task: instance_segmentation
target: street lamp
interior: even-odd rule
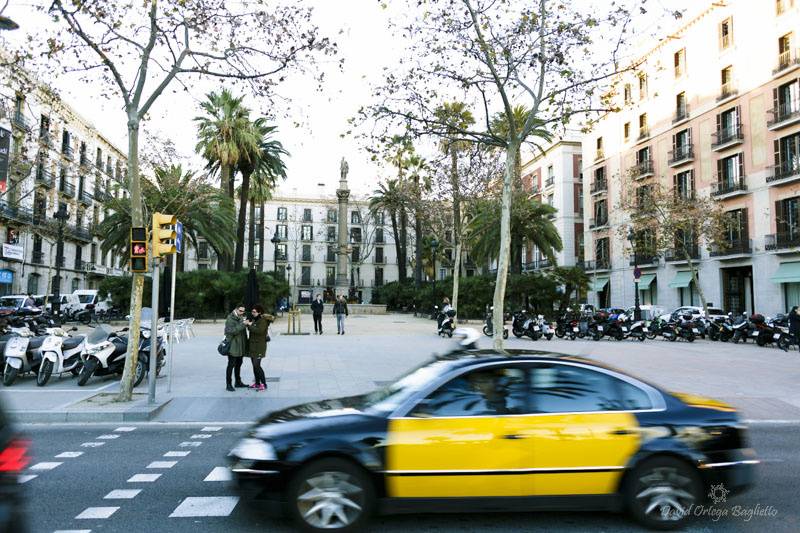
[[[279,237],[277,227],[273,236],[270,241],[273,245],[274,249],[274,257],[275,271],[277,274],[278,268],[278,250],[277,246],[281,243],[282,239]]]
[[[628,232],[628,240],[630,241],[633,254],[634,264],[634,284],[635,288],[634,301],[634,321],[638,321],[641,320],[641,312],[639,296],[639,287],[640,271],[638,265],[638,255],[636,243],[636,235],[632,227],[629,227]]]
[[[432,254],[433,278],[433,293],[434,301],[436,301],[436,252],[438,248],[439,243],[435,237],[433,237],[430,243]]]
[[[66,204],[60,204],[58,210],[53,214],[53,218],[58,221],[58,227],[56,251],[56,271],[54,293],[54,300],[52,303],[52,310],[54,315],[60,315],[60,300],[61,270],[63,258],[64,246],[63,237],[64,227],[69,216]]]
[[[287,284],[289,285],[290,289],[290,298],[289,298],[292,309],[294,306],[292,299],[293,295],[292,293],[291,272],[292,268],[291,265],[287,265],[286,269],[287,273]]]

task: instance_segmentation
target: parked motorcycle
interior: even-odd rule
[[[485,319],[485,324],[483,328],[483,332],[486,336],[491,337],[493,336],[493,305],[487,308]],[[503,330],[503,338],[506,339],[508,338],[508,331],[504,325]]]
[[[60,375],[69,371],[74,376],[78,376],[82,362],[81,354],[82,354],[85,336],[71,337],[63,330],[46,337],[41,347],[42,359],[37,376],[37,387],[46,385],[53,373]],[[71,331],[77,331],[77,327],[73,327]]]
[[[456,315],[456,309],[450,309],[445,312],[439,312],[438,306],[436,306],[437,314],[437,319],[439,320],[439,324],[437,334],[440,336],[447,336],[451,338],[455,329],[454,319]]]

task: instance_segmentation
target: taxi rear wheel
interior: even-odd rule
[[[306,531],[334,531],[347,532],[360,530],[368,520],[374,507],[375,493],[372,483],[365,472],[355,464],[342,459],[328,458],[313,462],[302,468],[294,477],[289,486],[289,501],[290,513],[297,523]]]
[[[701,502],[702,496],[702,483],[694,468],[682,461],[671,457],[656,457],[645,461],[634,470],[628,481],[625,498],[628,508],[636,520],[648,528],[662,530],[672,530],[684,527],[691,517],[693,506]]]

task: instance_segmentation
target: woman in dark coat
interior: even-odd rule
[[[798,306],[794,306],[789,313],[788,319],[789,325],[789,333],[792,337],[793,342],[800,345],[800,309]]]
[[[252,320],[247,327],[249,334],[249,355],[251,359],[255,378],[255,382],[250,388],[260,391],[266,390],[266,384],[264,371],[261,367],[261,359],[266,356],[267,348],[268,327],[276,318],[272,315],[265,314],[262,305],[256,304],[251,311],[252,316]]]

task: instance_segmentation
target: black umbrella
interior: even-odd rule
[[[244,296],[244,303],[245,307],[248,311],[252,310],[254,305],[260,303],[259,288],[255,269],[251,268],[248,273]]]

